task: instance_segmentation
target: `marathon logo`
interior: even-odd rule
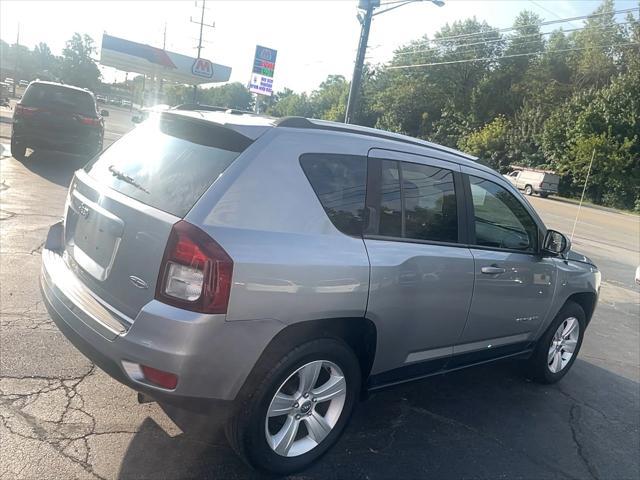
[[[197,76],[205,78],[213,78],[213,68],[212,63],[208,60],[200,58],[196,58],[192,66],[192,73]]]

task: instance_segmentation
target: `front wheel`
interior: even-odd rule
[[[543,198],[547,198],[549,195],[549,193],[540,193],[540,197]]]
[[[320,457],[337,441],[348,421],[357,400],[361,379],[359,362],[351,349],[340,340],[322,339],[304,344],[294,349],[274,366],[253,394],[237,411],[226,427],[227,438],[234,449],[251,467],[270,473],[286,475],[303,469]]]
[[[573,302],[567,302],[555,318],[545,333],[540,339],[527,365],[529,375],[537,382],[547,384],[555,383],[564,377],[574,363],[581,346],[586,326],[586,316],[581,306]]]
[[[20,160],[24,160],[26,156],[26,149],[27,147],[25,145],[18,142],[12,137],[11,140],[11,144],[10,146],[12,155],[15,159]]]

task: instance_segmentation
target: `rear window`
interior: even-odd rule
[[[40,84],[32,84],[27,89],[21,101],[21,104],[28,107],[41,107],[56,108],[83,114],[89,116],[96,116],[96,111],[95,102],[92,95],[88,92],[83,91],[56,85]]]
[[[366,175],[367,161],[365,157],[360,156],[337,154],[303,154],[299,160],[302,168],[325,211],[334,225],[342,232],[351,235],[361,235],[362,231],[366,190]]]
[[[91,177],[121,193],[151,206],[180,217],[184,217],[205,191],[244,150],[252,143],[250,139],[217,124],[195,121],[171,114],[164,114],[158,121],[150,120],[142,124],[116,142],[84,168]]]

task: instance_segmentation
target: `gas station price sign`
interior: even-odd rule
[[[251,78],[249,84],[249,90],[254,93],[265,95],[271,95],[275,65],[277,54],[276,50],[257,45],[254,60]]]

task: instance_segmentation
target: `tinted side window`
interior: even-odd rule
[[[457,208],[453,174],[451,170],[419,164],[401,162],[403,189],[405,228],[405,237],[420,240],[450,242],[458,242],[458,229]]]
[[[303,170],[329,218],[336,227],[344,233],[351,235],[361,235],[362,231],[366,188],[366,173],[367,163],[365,157],[351,155],[333,154],[314,154],[303,154],[299,160]]]
[[[520,201],[504,188],[490,181],[477,177],[469,176],[474,209],[475,223],[476,244],[481,246],[528,251],[535,251],[537,247],[537,226]]]

